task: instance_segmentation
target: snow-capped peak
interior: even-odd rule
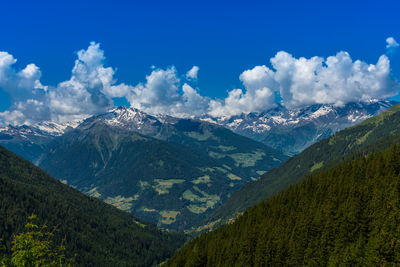
[[[12,136],[19,136],[23,138],[27,138],[28,136],[47,137],[54,137],[63,135],[67,129],[76,128],[80,123],[80,121],[75,121],[64,123],[59,123],[48,121],[45,121],[31,125],[12,126],[12,125],[7,126],[3,127],[0,127],[0,133],[6,134]]]
[[[282,106],[259,113],[251,113],[238,115],[230,117],[208,117],[202,118],[202,120],[213,121],[230,129],[235,132],[262,142],[273,147],[289,153],[296,153],[322,138],[326,137],[335,132],[360,122],[368,118],[377,115],[397,103],[386,100],[372,100],[363,102],[349,103],[343,106],[337,106],[326,104],[318,104],[300,108],[288,109]],[[287,134],[287,139],[282,138]]]
[[[45,121],[33,125],[33,126],[41,131],[50,135],[56,136],[60,136],[69,128],[75,128],[82,122],[80,121],[75,121],[64,123],[59,123],[47,121]]]

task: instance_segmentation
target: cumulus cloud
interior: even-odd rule
[[[212,100],[210,103],[210,110],[209,114],[213,116],[230,116],[242,113],[245,113],[261,111],[272,107],[276,105],[274,91],[278,89],[278,85],[274,79],[274,72],[265,66],[257,66],[252,69],[244,71],[239,77],[246,89],[245,93],[242,89],[234,89],[228,93],[228,97],[222,100]]]
[[[0,124],[30,124],[46,120],[61,122],[77,119],[82,119],[91,115],[105,112],[113,106],[112,97],[125,97],[132,106],[152,114],[165,114],[181,117],[197,117],[206,114],[214,116],[230,116],[242,113],[259,112],[275,107],[278,103],[276,95],[280,96],[280,104],[289,108],[293,108],[313,104],[328,104],[341,105],[351,102],[385,98],[398,94],[399,83],[391,77],[390,62],[386,55],[382,55],[374,65],[358,60],[353,60],[347,52],[341,52],[327,58],[318,57],[304,58],[296,58],[284,51],[278,52],[270,61],[270,68],[266,65],[257,66],[243,72],[239,77],[244,87],[234,89],[228,92],[224,99],[211,99],[200,94],[199,89],[191,86],[190,82],[196,79],[199,69],[196,65],[184,75],[180,75],[174,66],[161,70],[154,66],[143,82],[133,85],[117,83],[114,68],[104,66],[105,56],[98,43],[91,42],[87,49],[79,51],[69,80],[64,81],[55,86],[43,85],[40,80],[42,74],[38,66],[31,64],[20,70],[13,68],[17,60],[7,52],[0,52],[0,87],[9,94],[13,106],[0,114]],[[398,46],[394,39],[387,42],[392,47]]]
[[[190,80],[196,80],[198,78],[198,74],[199,68],[198,66],[193,66],[186,74],[186,78]]]
[[[81,119],[93,114],[105,111],[111,107],[112,103],[111,98],[105,94],[114,81],[113,78],[114,72],[112,68],[106,68],[103,66],[104,56],[103,51],[99,48],[99,44],[92,42],[87,50],[82,50],[77,53],[78,58],[75,62],[70,79],[59,83],[56,87],[47,86],[43,86],[40,81],[41,74],[40,70],[36,65],[32,64],[27,65],[23,70],[17,71],[12,66],[17,62],[12,56],[4,52],[0,53],[0,87],[9,93],[12,104],[10,109],[0,114],[0,118],[3,124],[29,124],[40,121],[47,120],[51,120],[61,122],[77,119]]]
[[[208,98],[200,96],[196,89],[186,83],[182,83],[174,66],[164,70],[153,67],[151,73],[146,77],[146,81],[133,86],[124,83],[116,84],[114,68],[104,66],[105,56],[98,43],[91,42],[87,49],[78,51],[74,66],[72,70],[70,79],[62,82],[55,86],[43,86],[40,81],[41,75],[40,68],[33,64],[28,65],[18,72],[13,66],[16,62],[15,58],[6,52],[0,52],[0,87],[9,94],[12,105],[9,109],[0,114],[0,124],[30,124],[45,120],[61,122],[85,118],[91,115],[105,112],[111,108],[113,104],[112,97],[125,97],[132,106],[152,114],[168,114],[181,117],[188,117],[199,116],[206,113],[208,105]],[[187,74],[188,80],[196,79],[199,68],[195,65]]]
[[[303,58],[297,59],[285,52],[279,52],[275,57],[271,59],[271,63],[275,70],[275,79],[279,84],[279,91],[282,97],[283,105],[290,107],[295,107],[313,104],[322,104],[326,103],[338,105],[342,105],[349,102],[381,98],[392,96],[396,93],[395,89],[397,85],[392,79],[390,75],[390,60],[383,54],[375,65],[366,63],[359,60],[353,61],[347,52],[340,52],[325,59],[318,57],[313,57],[309,59]]]
[[[394,53],[397,49],[397,48],[399,45],[399,43],[392,37],[388,37],[386,40],[386,48],[388,53],[390,54]]]
[[[175,67],[171,67],[165,70],[159,69],[153,70],[150,75],[146,76],[146,81],[130,88],[128,94],[125,96],[131,105],[146,112],[154,114],[167,114],[175,116],[184,117],[198,116],[205,113],[205,110],[207,106],[207,99],[199,95],[198,92],[186,83],[180,86],[180,81]]]
[[[254,111],[262,111],[276,106],[274,99],[274,92],[278,92],[282,100],[280,104],[289,108],[294,108],[314,104],[327,104],[342,105],[347,103],[375,99],[382,99],[398,94],[399,84],[390,76],[390,61],[386,55],[382,55],[376,64],[368,64],[359,60],[353,61],[347,52],[340,52],[325,59],[321,57],[303,58],[295,58],[287,52],[280,51],[270,61],[273,69],[263,66],[257,66],[242,73],[240,78],[246,90],[236,89],[230,91],[225,99],[210,101],[210,114],[214,116],[227,116]]]

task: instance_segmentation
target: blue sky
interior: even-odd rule
[[[334,55],[340,51],[347,51],[353,60],[358,59],[374,65],[380,56],[385,53],[385,38],[393,36],[396,40],[400,39],[400,22],[398,15],[400,5],[395,1],[117,1],[15,1],[2,2],[0,51],[6,51],[19,61],[13,66],[17,69],[21,69],[31,62],[40,67],[42,84],[53,86],[70,78],[77,51],[87,48],[91,41],[98,42],[105,55],[104,65],[113,67],[116,72],[114,76],[120,82],[136,85],[140,82],[145,82],[145,77],[152,71],[151,65],[164,70],[173,65],[181,76],[194,65],[200,68],[198,79],[190,84],[202,95],[212,98],[225,98],[231,89],[243,87],[239,75],[246,70],[265,63],[270,68],[269,60],[279,51],[286,51],[296,58],[317,56],[325,58]],[[393,76],[400,77],[400,57],[395,53],[389,57]],[[0,112],[8,109],[11,104],[7,93],[0,89]]]

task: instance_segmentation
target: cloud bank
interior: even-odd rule
[[[373,99],[382,99],[398,94],[399,84],[390,76],[390,60],[383,54],[375,65],[366,63],[359,60],[353,61],[347,52],[340,52],[325,59],[320,57],[314,57],[307,59],[302,57],[297,59],[286,52],[280,51],[270,61],[272,69],[264,65],[255,67],[242,73],[240,78],[246,90],[236,89],[229,92],[228,97],[222,100],[211,100],[209,113],[214,116],[228,116],[238,114],[242,112],[259,112],[276,106],[274,93],[278,93],[282,99],[281,104],[289,108],[294,108],[314,104],[332,104],[340,106],[350,102],[363,101]]]
[[[270,67],[263,65],[244,71],[239,77],[244,87],[229,91],[227,97],[220,99],[213,99],[200,95],[199,91],[190,84],[198,78],[199,66],[194,66],[182,76],[174,66],[164,69],[153,68],[150,74],[145,77],[145,81],[132,85],[117,83],[114,68],[104,66],[105,56],[99,44],[92,42],[87,49],[79,51],[69,80],[62,82],[55,86],[44,85],[40,82],[41,72],[38,66],[31,64],[20,70],[13,68],[17,60],[7,52],[0,52],[0,87],[9,94],[13,106],[0,114],[0,124],[30,124],[46,120],[62,122],[83,118],[108,111],[113,105],[113,97],[125,97],[132,106],[152,114],[167,114],[180,117],[196,117],[204,115],[219,116],[230,116],[242,113],[259,112],[275,107],[278,94],[281,100],[280,104],[289,108],[293,108],[313,104],[327,104],[341,105],[351,102],[386,98],[398,94],[399,83],[391,77],[389,57],[381,55],[374,65],[358,60],[353,60],[347,52],[341,52],[329,57],[296,58],[284,51],[278,52],[270,61]],[[397,42],[392,38],[387,38],[387,49],[398,46]]]

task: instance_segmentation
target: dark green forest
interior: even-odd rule
[[[395,145],[388,150],[362,154],[348,162],[344,162],[332,168],[313,173],[300,183],[245,211],[234,223],[228,224],[216,230],[199,236],[180,250],[168,261],[167,266],[400,266],[400,147]]]
[[[379,115],[366,120],[359,124],[336,133],[329,138],[321,140],[303,151],[303,152],[291,158],[277,168],[271,170],[262,175],[259,180],[248,183],[242,187],[237,191],[219,208],[206,220],[205,224],[215,221],[225,222],[258,203],[271,197],[275,194],[298,182],[306,175],[311,172],[323,169],[327,169],[337,164],[341,160],[358,152],[367,150],[372,151],[378,149],[386,149],[395,143],[400,144],[400,105],[396,105]]]
[[[54,237],[54,244],[60,244],[64,242],[67,258],[74,258],[74,265],[81,266],[151,266],[161,262],[172,255],[174,251],[182,245],[185,240],[184,234],[159,230],[153,225],[141,222],[131,215],[106,204],[99,200],[85,195],[51,177],[43,171],[27,161],[0,146],[0,232],[1,242],[6,248],[6,253],[10,255],[11,243],[14,236],[24,231],[28,215],[37,214],[38,223],[47,225],[50,229],[57,228]]]

